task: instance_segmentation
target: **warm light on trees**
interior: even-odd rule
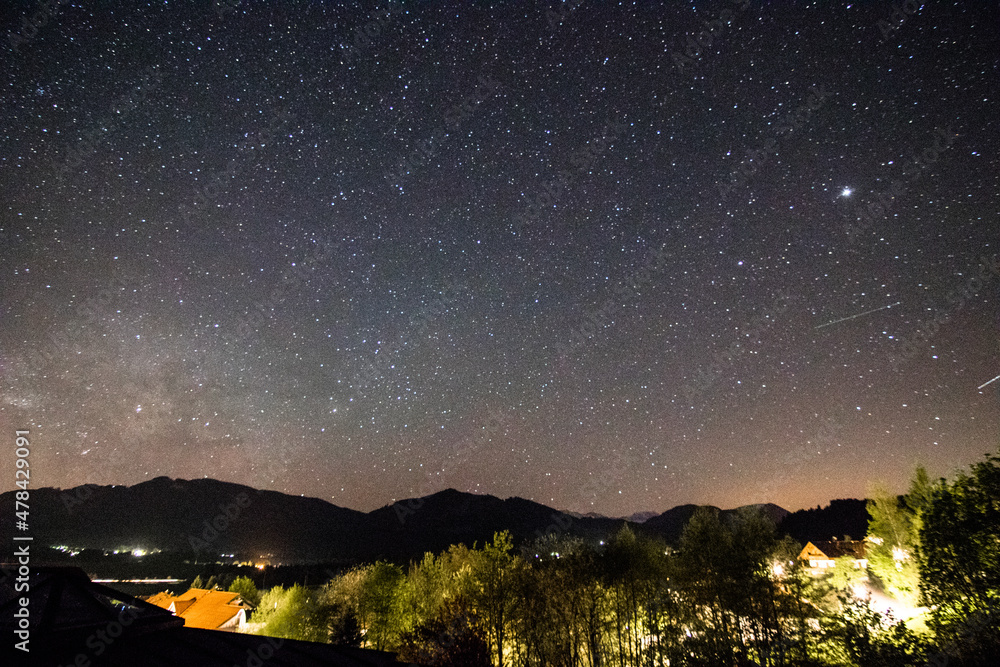
[[[380,561],[369,568],[360,586],[360,596],[358,602],[358,617],[366,631],[365,640],[369,646],[378,650],[384,650],[397,643],[402,632],[406,629],[403,614],[403,586],[405,579],[402,569],[397,565]]]
[[[491,652],[496,653],[497,667],[504,667],[504,647],[515,599],[513,584],[518,561],[512,553],[512,541],[509,532],[503,531],[495,534],[492,542],[476,553],[472,563],[472,577],[478,586],[474,586],[471,595],[472,600],[482,617],[487,629]]]
[[[245,576],[240,576],[233,580],[228,589],[229,592],[238,593],[243,600],[252,607],[255,608],[260,604],[261,595],[252,579]]]
[[[928,506],[923,513],[920,534],[919,568],[924,602],[931,607],[930,624],[944,644],[949,654],[968,664],[974,664],[975,656],[1000,655],[1000,452],[974,465],[968,473],[959,473],[953,482],[941,481],[931,489]]]
[[[920,517],[929,499],[930,483],[925,468],[917,467],[908,493],[902,497],[893,496],[882,484],[874,486],[868,502],[869,521],[867,554],[869,569],[887,593],[910,606],[916,606],[919,596],[919,571],[915,555],[919,547]]]
[[[917,667],[936,655],[948,658],[950,667],[981,664],[978,657],[1000,655],[1000,621],[996,611],[1000,597],[1000,460],[995,455],[949,483],[930,484],[925,472],[918,468],[907,495],[900,499],[881,491],[872,498],[868,556],[872,571],[893,594],[910,595],[919,588],[930,607],[932,633],[921,634],[877,610],[864,594],[867,576],[854,557],[840,557],[828,573],[818,576],[797,558],[803,546],[791,538],[778,539],[773,524],[757,510],[723,515],[710,507],[697,510],[685,528],[676,551],[630,526],[599,542],[564,533],[550,534],[515,548],[511,534],[502,531],[480,549],[456,545],[437,555],[428,553],[405,568],[382,561],[337,574],[321,590],[273,588],[263,594],[255,616],[264,634],[398,651],[403,659],[441,667],[549,667],[648,667],[755,664],[764,667],[836,665]],[[253,598],[252,580],[240,578],[232,586],[248,599]]]
[[[310,590],[296,583],[289,590],[279,586],[270,589],[262,595],[258,609],[254,616],[255,623],[262,624],[259,633],[267,636],[318,642],[328,642],[329,632],[325,624],[322,606]]]

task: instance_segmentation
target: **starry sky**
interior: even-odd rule
[[[34,487],[137,483],[156,476],[209,477],[313,497],[362,510],[451,487],[615,516],[695,502],[730,507],[769,500],[792,510],[865,494],[874,479],[902,492],[915,463],[944,476],[996,449],[1000,436],[1000,370],[997,3],[755,3],[745,2],[335,3],[220,0],[214,3],[4,3],[0,121],[0,432],[13,444],[15,429],[31,428],[31,477]],[[13,447],[3,447],[2,469],[13,470]]]

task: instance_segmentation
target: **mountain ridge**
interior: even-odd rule
[[[439,552],[458,542],[468,545],[487,543],[497,530],[509,530],[518,544],[549,533],[565,533],[588,539],[604,539],[626,525],[639,532],[676,543],[689,519],[700,506],[683,504],[638,521],[564,512],[530,500],[514,496],[505,499],[448,488],[426,496],[403,499],[368,512],[342,507],[319,498],[291,495],[208,478],[189,480],[159,476],[130,486],[86,484],[68,489],[48,487],[31,490],[31,530],[36,544],[102,549],[134,548],[192,553],[195,558],[213,558],[219,554],[242,554],[251,558],[305,561],[395,559],[418,557],[427,551]],[[793,514],[770,502],[726,510],[711,508],[728,518],[749,507],[759,509],[778,526],[792,518],[797,539],[810,535],[809,520],[818,510],[802,519],[802,511]],[[0,494],[0,539],[11,539],[14,533],[14,493]],[[826,526],[848,525],[824,519],[822,536],[829,535]]]

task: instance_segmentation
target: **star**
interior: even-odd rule
[[[448,488],[551,499],[554,506],[618,516],[693,502],[729,507],[770,501],[790,510],[866,493],[871,476],[905,490],[914,459],[941,474],[978,457],[995,436],[996,345],[995,230],[978,218],[1000,208],[997,153],[982,147],[990,132],[955,133],[989,127],[997,106],[989,91],[990,53],[920,39],[916,20],[881,34],[888,11],[874,3],[787,11],[765,5],[722,18],[661,0],[655,3],[565,4],[554,21],[548,8],[472,7],[448,16],[420,2],[394,13],[315,2],[308,14],[285,4],[220,13],[150,3],[96,16],[67,10],[45,25],[13,28],[21,58],[5,82],[4,176],[0,181],[0,257],[8,271],[0,295],[0,424],[11,430],[45,422],[51,442],[73,443],[32,451],[48,485],[135,484],[156,473],[193,479],[205,477],[319,497],[362,511]],[[933,21],[970,44],[989,44],[995,11],[986,3],[940,4]],[[940,414],[931,439],[910,423],[913,414]],[[117,25],[152,25],[160,38],[145,43]],[[508,19],[523,28],[493,36],[483,26]],[[927,77],[916,63],[942,58],[940,76]],[[106,40],[85,40],[97,21]]]

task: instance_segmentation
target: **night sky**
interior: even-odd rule
[[[791,510],[864,494],[874,479],[902,492],[916,463],[937,477],[979,460],[1000,443],[1000,381],[981,386],[1000,373],[1000,195],[997,3],[840,3],[641,2],[351,4],[229,1],[211,3],[4,3],[0,132],[0,371],[3,490],[13,489],[13,431],[31,429],[31,485],[134,484],[156,476],[219,479],[318,498],[362,510],[451,487],[614,516],[696,502],[728,507],[769,500]]]

